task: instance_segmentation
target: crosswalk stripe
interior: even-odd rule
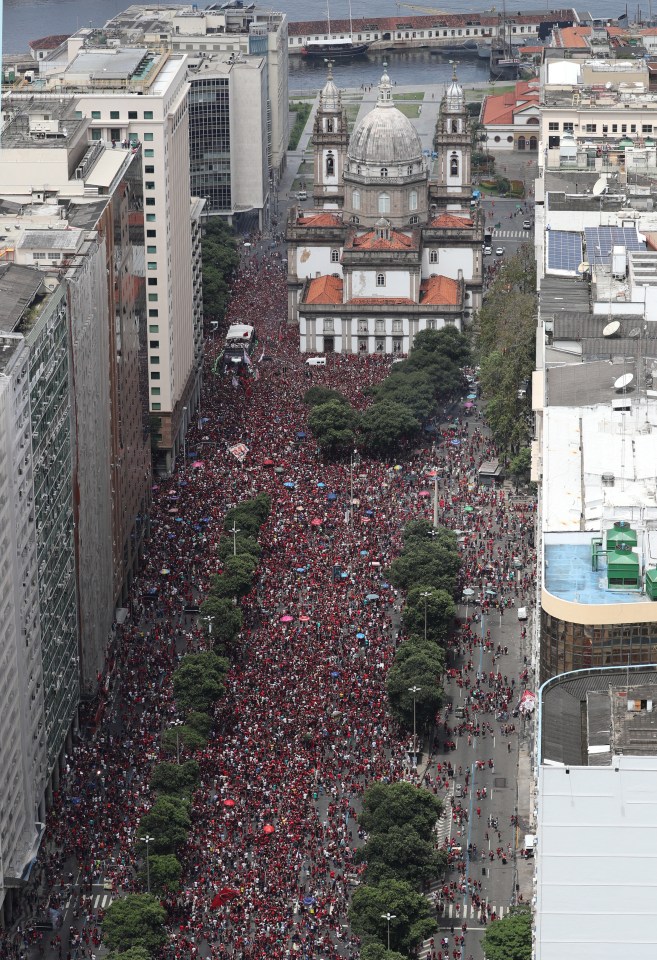
[[[531,231],[507,231],[501,230],[499,231],[495,231],[493,235],[493,244],[500,239],[513,239],[530,238],[531,234]]]
[[[462,906],[457,912],[455,903],[451,903],[446,906],[445,912],[441,915],[440,920],[445,921],[453,920],[455,924],[473,920],[479,922],[481,908],[471,903],[467,903],[464,908]],[[431,939],[424,941],[423,945],[419,952],[419,960],[424,960],[431,952]],[[509,910],[509,908],[502,905],[498,907],[490,905],[490,910],[495,913],[497,919],[502,919]],[[444,935],[444,931],[438,930],[434,936],[434,949],[439,949],[440,939]],[[477,926],[476,929],[485,929],[487,925],[481,927]],[[468,929],[473,929],[472,925],[468,923]],[[457,932],[460,934],[460,928]]]
[[[105,909],[111,904],[113,899],[112,894],[98,894],[94,897],[93,902],[93,909],[97,910],[100,908]]]

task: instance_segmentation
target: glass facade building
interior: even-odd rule
[[[206,198],[210,213],[230,213],[232,204],[231,189],[231,175],[230,94],[228,77],[218,76],[192,77],[189,98],[190,158],[190,173],[191,195]]]

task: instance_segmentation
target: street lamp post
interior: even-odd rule
[[[186,463],[186,420],[187,406],[183,406],[183,465],[187,464]]]
[[[179,740],[179,727],[183,725],[184,722],[181,718],[176,720],[172,721],[172,726],[176,728],[176,752],[177,764],[179,765],[180,761]]]
[[[236,528],[235,522],[232,527],[228,532],[233,535],[233,556],[236,556],[236,534],[242,531],[238,528]]]
[[[425,591],[420,594],[420,596],[424,601],[424,640],[427,641],[427,602],[428,598],[432,595],[431,591]]]
[[[146,846],[146,860],[147,882],[147,893],[151,894],[150,893],[150,874],[149,851],[149,845],[155,839],[149,835],[145,835],[142,839]]]
[[[409,689],[409,692],[411,692],[413,696],[413,748],[415,765],[417,765],[417,748],[416,725],[416,700],[417,694],[421,691],[421,687],[415,685]]]
[[[387,948],[390,952],[390,922],[396,918],[396,915],[394,915],[389,912],[381,915],[382,919],[387,919]]]
[[[212,635],[212,624],[215,618],[215,615],[208,615],[202,618],[206,621],[207,621],[208,625],[208,633],[211,637]]]
[[[349,517],[349,523],[351,527],[353,524],[353,470],[354,466],[358,461],[358,453],[355,449],[351,454],[350,461],[350,494]]]

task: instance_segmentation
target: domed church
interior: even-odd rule
[[[313,209],[291,208],[287,227],[288,255],[288,320],[299,325],[301,353],[407,354],[418,331],[453,325],[461,330],[481,302],[483,225],[477,212],[470,209],[470,130],[463,92],[455,74],[441,103],[431,151],[424,149],[413,123],[394,105],[393,88],[385,66],[375,107],[360,120],[349,137],[346,112],[329,65],[329,78],[320,94],[313,130],[314,166]]]

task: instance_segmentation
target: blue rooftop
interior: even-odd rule
[[[552,594],[564,600],[587,604],[607,604],[644,602],[648,599],[642,591],[631,592],[607,588],[606,569],[605,559],[601,557],[600,568],[596,571],[592,570],[590,542],[579,544],[546,544],[544,579],[546,589]]]

